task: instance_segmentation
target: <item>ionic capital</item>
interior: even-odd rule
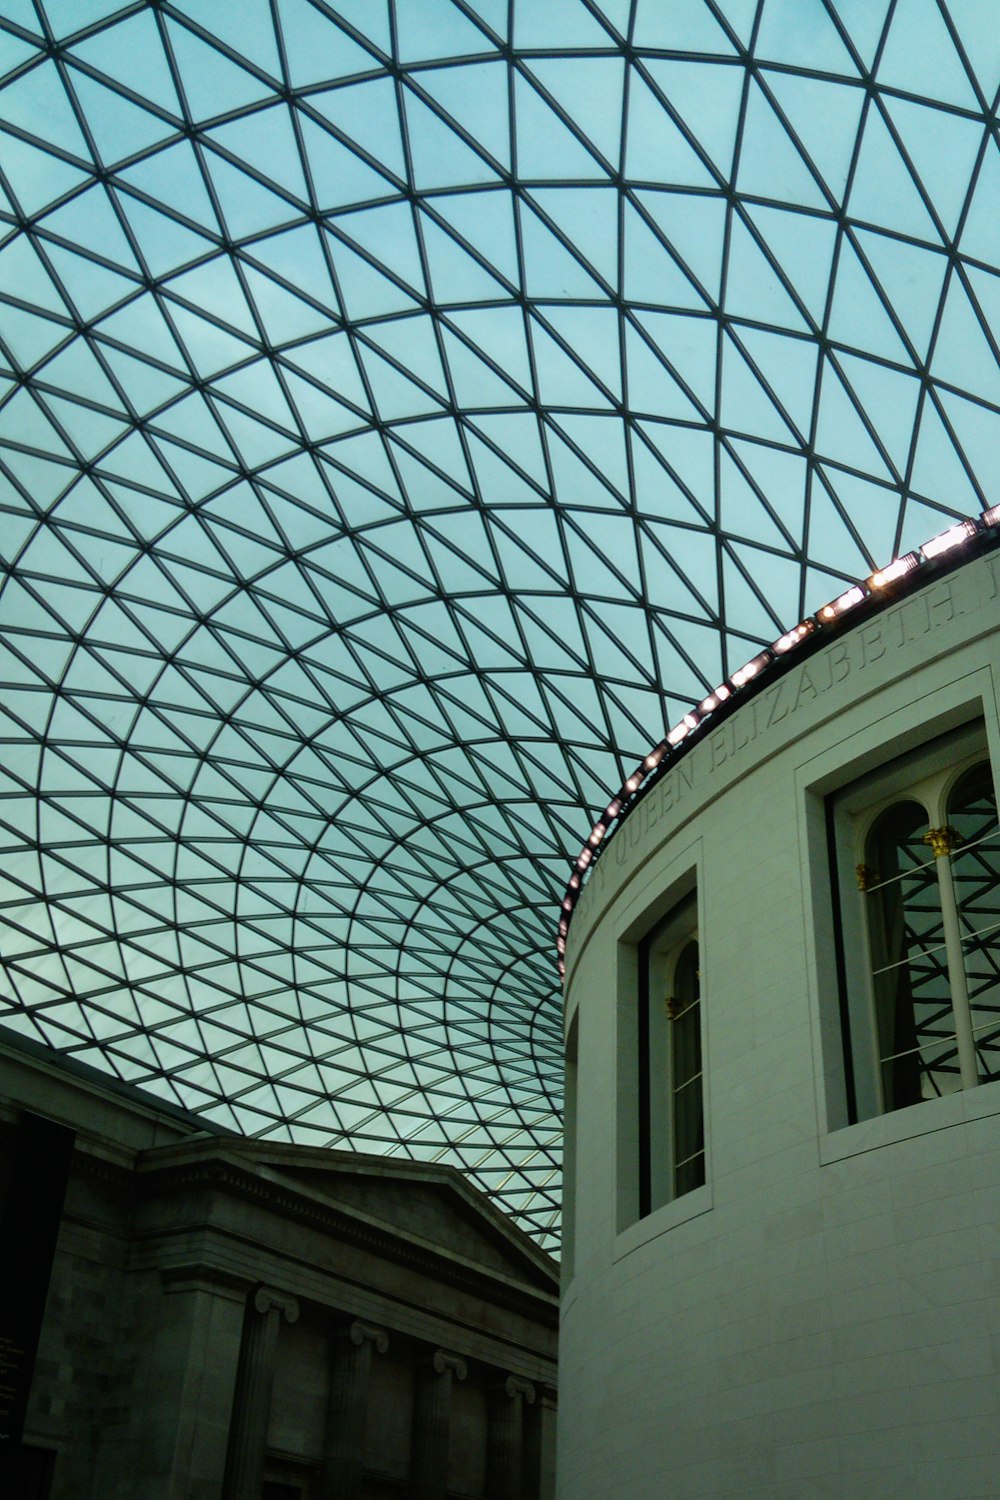
[[[378,1353],[385,1354],[389,1346],[389,1339],[386,1330],[365,1323],[360,1320],[354,1320],[344,1332],[344,1336],[348,1338],[352,1344],[359,1348],[369,1341]]]
[[[457,1380],[465,1380],[468,1372],[466,1361],[460,1356],[448,1353],[438,1348],[431,1360],[431,1366],[436,1374],[442,1375],[449,1370]]]
[[[536,1397],[535,1385],[531,1382],[510,1374],[503,1382],[502,1389],[509,1398],[514,1399],[520,1395],[528,1404],[534,1404]]]
[[[299,1319],[299,1305],[297,1299],[291,1295],[266,1286],[261,1286],[256,1291],[253,1298],[253,1307],[259,1314],[264,1315],[273,1310],[280,1312],[288,1324],[294,1324]]]

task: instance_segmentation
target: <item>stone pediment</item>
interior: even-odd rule
[[[307,1146],[279,1145],[246,1138],[216,1137],[212,1140],[146,1153],[146,1170],[179,1167],[183,1158],[190,1169],[198,1158],[222,1157],[270,1180],[282,1179],[293,1192],[296,1183],[311,1196],[322,1199],[348,1217],[379,1225],[383,1231],[409,1244],[426,1246],[553,1298],[559,1295],[559,1266],[453,1167],[386,1159]]]

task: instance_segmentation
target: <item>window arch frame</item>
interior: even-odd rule
[[[853,1092],[852,1118],[863,1119],[891,1112],[906,1105],[887,1103],[874,974],[876,949],[870,927],[872,908],[865,895],[879,886],[868,884],[870,839],[880,818],[893,807],[909,802],[920,808],[926,819],[929,855],[925,868],[933,868],[940,901],[949,1006],[955,1023],[956,1054],[959,1059],[959,1089],[993,1080],[997,1073],[980,1076],[971,1022],[959,918],[952,875],[951,854],[959,852],[954,843],[948,848],[949,812],[953,793],[967,774],[978,765],[986,765],[996,800],[996,779],[982,721],[976,721],[889,761],[831,796],[831,853],[838,890],[838,934],[846,1060]],[[933,1095],[920,1092],[921,1103]]]

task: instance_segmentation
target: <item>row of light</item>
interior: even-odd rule
[[[849,589],[777,639],[734,672],[729,679],[696,706],[689,710],[630,776],[594,826],[576,861],[562,903],[557,942],[559,975],[565,975],[565,949],[570,922],[587,871],[614,822],[629,809],[642,782],[724,703],[775,661],[783,658],[816,632],[829,627],[867,599],[903,580],[922,565],[966,543],[973,537],[1000,524],[1000,504],[984,511],[977,520],[962,520],[915,550],[898,558]]]

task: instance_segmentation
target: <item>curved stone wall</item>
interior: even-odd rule
[[[560,1492],[564,1498],[758,1496],[760,1500],[907,1495],[935,1499],[996,1495],[1000,1453],[1000,1085],[987,1081],[885,1113],[866,1102],[880,1075],[862,1034],[856,923],[830,862],[835,812],[851,788],[906,773],[928,745],[940,757],[983,754],[1000,770],[997,688],[1000,556],[979,558],[862,623],[770,685],[691,751],[630,815],[596,865],[575,913],[567,954],[567,1225],[560,1369]],[[668,973],[671,946],[681,929],[699,940],[706,1182],[678,1195],[657,1167],[657,1050],[671,1023],[645,1017],[644,973]]]

